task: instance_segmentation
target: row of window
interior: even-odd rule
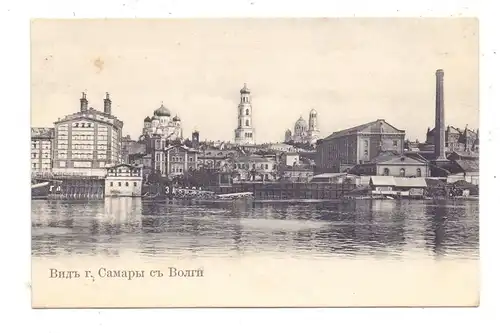
[[[32,168],[34,169],[42,167],[40,168],[43,169],[49,169],[51,168],[51,164],[49,163],[41,163],[43,164],[37,163],[32,163]]]
[[[32,143],[32,149],[40,149],[40,146],[44,151],[45,149],[50,150],[51,148],[50,144],[46,144],[41,146],[36,143]]]
[[[44,154],[40,154],[32,153],[31,157],[33,158],[37,158],[41,156],[40,155],[42,155],[42,158],[50,158],[50,154],[46,153]]]
[[[399,176],[404,177],[405,177],[406,173],[406,172],[405,168],[401,168],[399,171]],[[383,173],[384,176],[390,176],[390,169],[388,168],[384,168]],[[422,177],[422,172],[420,168],[417,168],[416,171],[416,176],[418,177]]]
[[[122,182],[117,182],[117,187],[121,187],[122,186]],[[128,187],[129,186],[129,182],[124,182],[125,187]],[[113,187],[114,186],[114,182],[110,182],[110,187]],[[137,187],[137,182],[133,182],[133,186],[136,187]]]

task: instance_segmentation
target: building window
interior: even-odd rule
[[[364,156],[367,157],[368,155],[368,151],[366,148],[364,151]]]
[[[393,140],[393,146],[396,147],[398,146],[398,141],[397,140]]]
[[[249,115],[249,109],[246,109],[246,115]]]
[[[245,122],[245,126],[249,126],[249,120],[246,120]]]
[[[405,176],[405,170],[406,169],[402,168],[400,170],[400,176],[403,177]]]
[[[134,187],[137,187],[137,182],[132,183],[134,184]]]
[[[364,140],[364,148],[367,149],[368,147],[368,140]]]
[[[118,182],[118,187],[121,187],[121,182]]]
[[[110,187],[113,187],[113,182],[110,182]]]
[[[384,176],[389,176],[390,172],[388,168],[384,168],[383,172]]]
[[[420,167],[419,169],[418,167],[416,171],[417,177],[421,177],[422,176],[421,171]]]
[[[125,186],[128,187],[129,185],[128,181],[127,183],[126,181]]]

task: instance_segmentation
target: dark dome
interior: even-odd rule
[[[151,122],[151,119],[148,115],[144,120],[144,122]]]
[[[179,116],[178,118],[177,114],[173,119],[173,121],[180,121],[181,120]]]
[[[154,111],[154,115],[157,116],[167,116],[167,117],[171,115],[170,109],[169,111],[163,104],[158,109]]]
[[[246,83],[245,82],[244,86],[240,91],[241,94],[246,93],[248,93],[249,95],[250,91],[247,87]]]

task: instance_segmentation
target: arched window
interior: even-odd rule
[[[405,170],[406,169],[402,168],[400,170],[400,176],[403,177],[405,176]]]
[[[389,170],[388,168],[384,168],[383,174],[385,175],[383,176],[389,176],[390,171]]]
[[[416,171],[417,177],[421,177],[422,176],[421,171],[420,167],[419,169],[418,167]]]
[[[245,126],[249,126],[249,120],[246,120],[245,122]]]
[[[246,115],[249,115],[249,109],[246,109]]]

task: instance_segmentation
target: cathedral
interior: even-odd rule
[[[316,110],[312,109],[309,114],[309,124],[304,120],[302,116],[295,122],[293,135],[290,129],[287,129],[285,133],[285,142],[289,142],[292,141],[296,143],[304,143],[315,144],[319,137],[320,133],[318,125],[317,112]]]
[[[162,104],[159,108],[155,110],[152,117],[147,116],[144,120],[144,123],[142,136],[147,136],[151,137],[155,134],[170,140],[182,139],[181,119],[176,115],[172,117],[171,116],[172,113]]]

